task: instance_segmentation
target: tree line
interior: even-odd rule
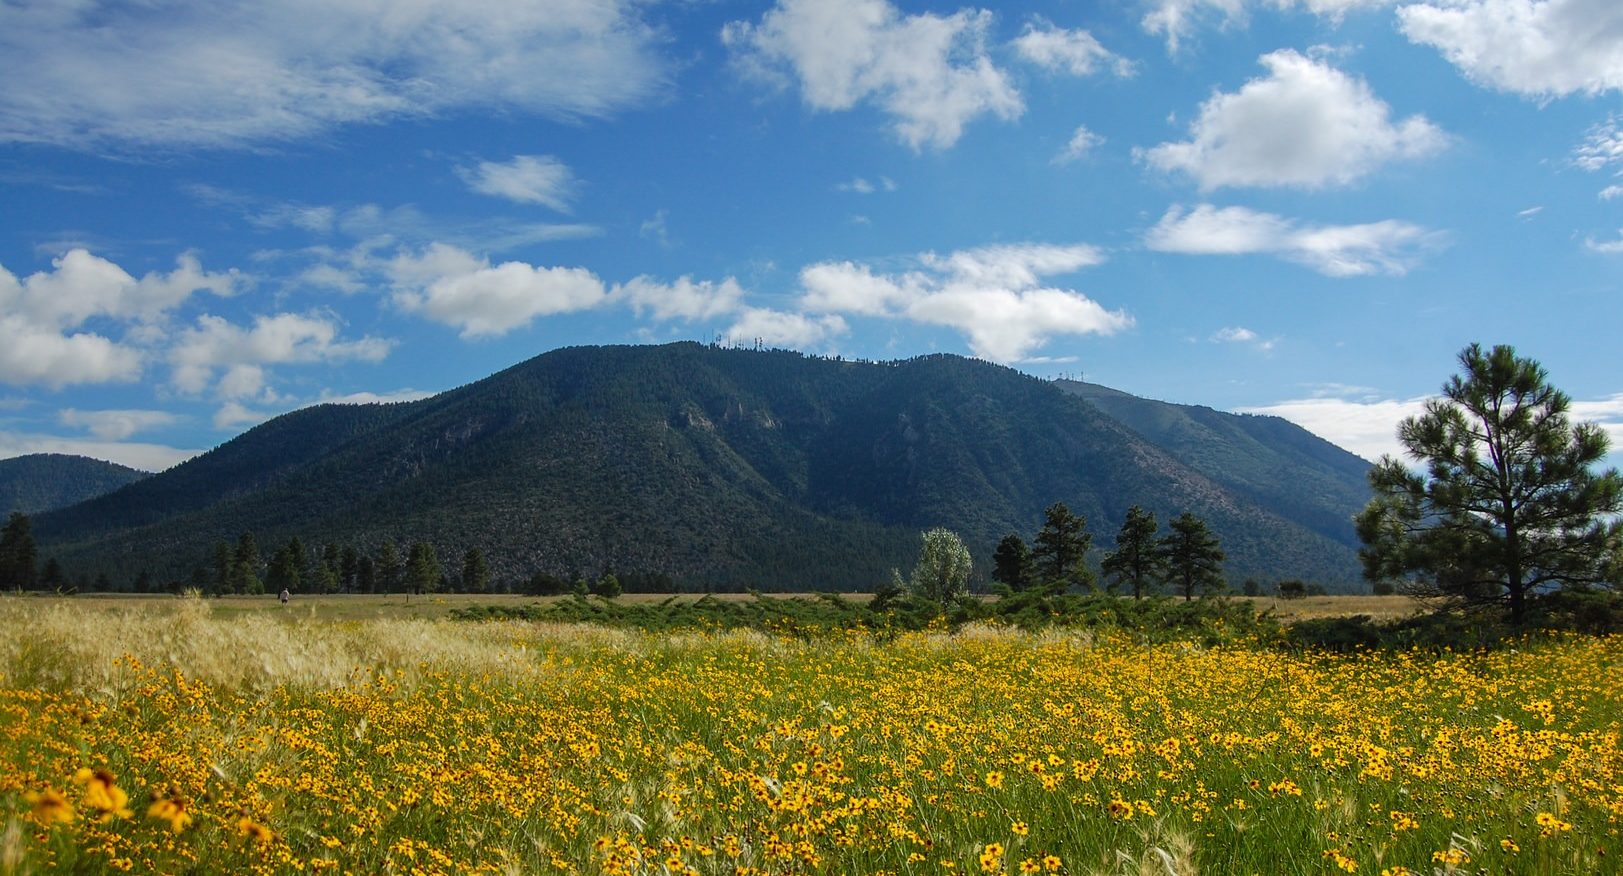
[[[1225,556],[1218,539],[1203,520],[1188,511],[1171,520],[1168,533],[1161,537],[1155,515],[1136,505],[1129,509],[1116,539],[1116,549],[1105,555],[1100,565],[1105,577],[1103,591],[1113,594],[1126,592],[1138,600],[1167,586],[1187,601],[1226,590],[1222,567]],[[1093,540],[1085,518],[1072,512],[1065,503],[1054,503],[1045,510],[1044,522],[1029,546],[1018,533],[1010,533],[999,543],[992,558],[994,588],[1007,596],[1035,590],[1052,596],[1074,591],[1100,592],[1099,578],[1087,561]],[[894,570],[890,591],[906,593],[944,605],[966,594],[973,564],[969,551],[957,534],[942,527],[923,533],[919,558],[909,579]]]

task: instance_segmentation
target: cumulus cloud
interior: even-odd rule
[[[1435,47],[1471,80],[1483,86],[1530,96],[1545,97],[1623,90],[1623,5],[1612,0],[1434,0],[1402,6],[1397,12],[1400,28],[1411,41]]]
[[[801,309],[808,312],[886,317],[954,328],[966,335],[974,354],[998,361],[1020,361],[1058,335],[1112,334],[1132,325],[1131,317],[1120,311],[1109,311],[1079,292],[1043,285],[1046,277],[1070,273],[1104,260],[1097,248],[1082,244],[1067,246],[1028,243],[985,247],[946,254],[924,253],[915,258],[911,269],[898,272],[879,272],[871,266],[848,261],[813,264],[801,270]]]
[[[201,453],[199,449],[186,449],[150,443],[107,441],[45,434],[9,432],[0,431],[0,459],[39,453],[56,453],[83,456],[113,462],[143,471],[154,472],[165,470]]]
[[[626,303],[638,316],[649,315],[661,322],[679,319],[689,322],[716,318],[740,310],[745,292],[731,276],[720,282],[696,281],[685,275],[672,283],[663,283],[646,276],[639,276],[624,284],[616,286],[610,296],[614,300]]]
[[[341,394],[335,394],[325,390],[319,397],[308,405],[325,404],[390,404],[416,401],[432,397],[438,393],[407,388],[383,393],[363,391]]]
[[[268,383],[264,365],[355,360],[377,362],[386,357],[392,345],[388,340],[369,337],[343,341],[336,319],[324,313],[282,313],[256,317],[250,327],[239,326],[213,314],[200,316],[193,325],[183,330],[168,354],[173,386],[187,394],[200,394],[214,384],[216,394],[225,399],[243,399],[263,394]]]
[[[1241,408],[1238,412],[1280,416],[1370,461],[1377,461],[1384,453],[1406,460],[1405,450],[1395,435],[1402,420],[1422,414],[1429,397],[1402,399],[1384,399],[1366,396],[1361,398],[1320,397],[1282,401],[1273,404]],[[1605,398],[1573,402],[1570,416],[1573,422],[1594,422],[1608,433],[1615,450],[1623,438],[1623,392]]]
[[[499,335],[529,324],[537,317],[592,309],[605,301],[608,292],[600,278],[584,268],[539,267],[515,260],[496,265],[456,247],[435,242],[420,254],[401,253],[389,266],[395,286],[394,301],[403,309],[459,329],[463,338]]]
[[[1269,75],[1249,81],[1236,92],[1215,94],[1202,105],[1188,141],[1164,143],[1137,153],[1140,159],[1162,171],[1188,173],[1204,192],[1223,187],[1296,187],[1312,189],[1352,184],[1389,161],[1424,157],[1443,149],[1447,142],[1446,134],[1420,115],[1393,122],[1388,105],[1376,97],[1365,81],[1354,78],[1322,62],[1288,49],[1261,56]]]
[[[1410,223],[1394,220],[1352,225],[1305,225],[1284,217],[1241,207],[1220,208],[1203,203],[1190,210],[1174,205],[1146,235],[1145,246],[1154,251],[1206,255],[1271,254],[1301,264],[1328,276],[1344,277],[1374,274],[1402,275],[1414,266],[1423,251],[1441,245],[1445,236]]]
[[[1403,459],[1404,451],[1396,436],[1398,425],[1403,419],[1421,414],[1428,398],[1355,400],[1340,398],[1322,397],[1281,401],[1273,404],[1238,408],[1238,412],[1282,417],[1339,446],[1373,463],[1386,453]]]
[[[244,279],[237,272],[215,273],[204,271],[194,254],[181,255],[173,272],[151,272],[137,279],[117,265],[79,247],[53,260],[51,269],[19,279],[0,265],[0,333],[8,342],[0,347],[0,381],[16,384],[39,384],[57,388],[71,384],[134,381],[141,372],[144,356],[138,342],[162,335],[155,326],[196,291],[208,291],[221,296],[234,294]],[[81,330],[91,320],[128,327],[127,336],[116,341],[100,331]]]
[[[913,148],[949,148],[959,139],[967,122],[988,113],[1008,121],[1023,114],[1023,100],[1005,72],[993,64],[985,48],[992,12],[965,8],[947,17],[929,13],[905,16],[886,0],[781,0],[756,23],[734,21],[723,28],[722,39],[745,68],[764,78],[797,82],[805,104],[819,111],[845,111],[861,104],[873,104],[892,118],[895,135]]]
[[[1085,126],[1079,126],[1076,130],[1064,149],[1054,159],[1055,164],[1064,164],[1074,162],[1086,157],[1093,149],[1104,142],[1104,138],[1093,132]]]
[[[0,140],[52,143],[73,147],[234,147],[308,137],[335,125],[476,109],[522,112],[563,119],[606,115],[647,98],[664,78],[664,65],[651,50],[657,34],[638,19],[642,5],[625,0],[553,0],[543,3],[502,0],[438,0],[380,5],[372,0],[181,0],[159,4],[87,1],[71,3],[7,3],[0,8]]]
[[[849,327],[842,317],[833,314],[813,315],[762,308],[749,307],[744,310],[724,334],[729,343],[750,344],[757,342],[769,346],[808,347],[847,332]]]
[[[517,155],[506,162],[483,161],[473,167],[458,168],[458,175],[476,192],[521,203],[540,204],[559,212],[568,213],[580,187],[572,171],[557,158],[545,155]]]
[[[132,409],[88,410],[66,408],[59,412],[58,421],[64,426],[84,428],[97,438],[109,441],[122,441],[140,432],[172,425],[180,421],[178,416],[165,411]]]
[[[1018,54],[1027,61],[1050,71],[1067,72],[1076,76],[1087,76],[1106,68],[1118,76],[1132,76],[1134,69],[1132,63],[1108,50],[1087,30],[1060,28],[1045,20],[1039,19],[1027,24],[1022,34],[1011,43]]]

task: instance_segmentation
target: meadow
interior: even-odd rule
[[[1392,873],[1618,873],[1623,823],[1623,638],[1552,637],[1492,652],[1322,654],[1283,651],[1254,642],[1156,641],[1108,630],[1023,631],[985,624],[884,635],[855,630],[783,637],[749,630],[653,633],[588,625],[443,618],[449,603],[340,608],[188,599],[105,602],[0,598],[0,872],[767,873],[1388,874]]]

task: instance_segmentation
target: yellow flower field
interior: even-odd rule
[[[646,635],[580,627],[440,621],[290,622],[251,617],[216,619],[199,603],[98,615],[7,600],[0,607],[0,871],[643,873],[1605,873],[1623,870],[1623,747],[1620,743],[1623,639],[1575,639],[1489,655],[1304,657],[1248,646],[1148,645],[1082,633],[1037,635],[983,628],[948,633],[792,639],[745,633]]]

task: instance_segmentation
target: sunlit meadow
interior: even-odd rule
[[[1251,645],[1142,644],[1107,633],[1027,633],[983,627],[899,635],[645,634],[577,626],[418,620],[323,621],[252,614],[222,618],[197,599],[98,613],[48,601],[0,600],[0,872],[151,872],[1012,873],[1618,873],[1623,821],[1623,753],[1619,725],[1623,639],[1571,639],[1488,654],[1300,656]]]

